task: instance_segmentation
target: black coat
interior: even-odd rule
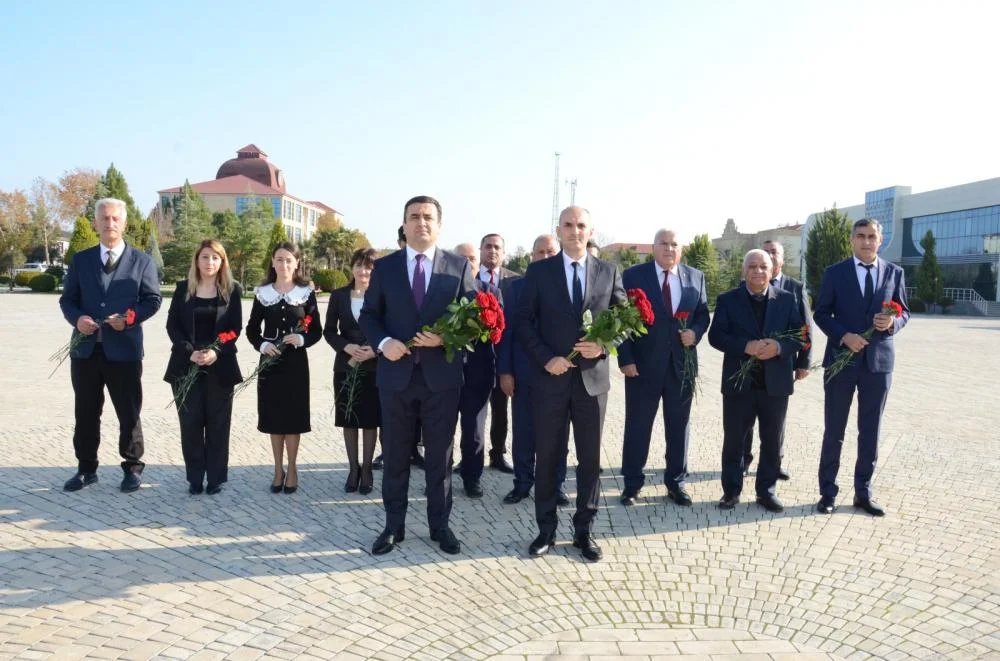
[[[361,346],[369,344],[357,321],[354,317],[351,307],[351,286],[347,286],[333,290],[329,298],[323,335],[326,340],[336,352],[334,367],[334,372],[346,372],[351,356],[344,350],[348,344],[355,344]]]
[[[190,356],[196,348],[194,344],[194,299],[187,299],[188,282],[183,280],[178,282],[169,308],[166,325],[168,336],[172,343],[171,353],[164,378],[165,381],[172,383],[185,375],[192,364]],[[220,296],[217,301],[217,317],[214,332],[215,336],[224,331],[231,331],[239,335],[242,329],[242,311],[241,288],[235,283],[227,305]],[[236,357],[237,349],[235,340],[221,345],[216,362],[207,368],[223,387],[233,386],[243,380]]]

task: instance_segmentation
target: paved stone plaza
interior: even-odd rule
[[[603,447],[603,501],[597,531],[606,559],[586,564],[566,540],[543,559],[531,560],[525,551],[535,532],[532,501],[502,505],[511,478],[487,469],[482,501],[456,494],[452,526],[464,545],[461,556],[446,556],[428,540],[420,471],[414,473],[406,540],[396,552],[377,558],[366,551],[383,524],[378,475],[371,497],[344,494],[346,452],[332,422],[331,349],[324,343],[311,349],[313,432],[303,439],[299,492],[272,496],[270,444],[257,430],[253,391],[237,399],[228,485],[218,497],[187,495],[175,416],[162,375],[169,348],[165,333],[166,307],[146,325],[144,428],[147,446],[143,489],[129,496],[118,491],[117,425],[110,402],[106,405],[99,485],[69,495],[60,488],[76,467],[72,449],[72,391],[66,364],[50,380],[46,357],[70,337],[53,295],[2,293],[0,297],[0,393],[0,658],[244,659],[265,658],[624,658],[743,659],[911,658],[1000,659],[1000,415],[995,392],[1000,369],[1000,320],[917,316],[898,339],[898,363],[884,423],[874,496],[889,510],[884,520],[857,513],[849,505],[855,441],[845,443],[839,509],[832,517],[815,514],[817,468],[822,429],[822,376],[817,372],[800,385],[790,404],[785,465],[793,480],[778,486],[787,511],[772,516],[750,502],[724,513],[717,509],[722,431],[719,385],[721,355],[702,343],[703,389],[693,413],[689,487],[696,504],[684,509],[666,503],[658,474],[634,509],[619,506],[619,465],[624,416],[622,379],[615,369]],[[662,422],[656,424],[650,471],[663,469]],[[246,373],[256,357],[241,337],[241,362]],[[570,513],[564,509],[561,533],[568,540]]]

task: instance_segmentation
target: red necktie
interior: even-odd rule
[[[489,280],[489,284],[493,285],[495,284],[494,279],[494,274],[491,270],[489,273],[490,278]]]
[[[668,313],[672,316],[673,314],[673,310],[671,290],[669,284],[669,272],[664,271],[662,294],[664,305]]]

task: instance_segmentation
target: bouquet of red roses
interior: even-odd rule
[[[751,356],[747,359],[742,361],[739,367],[735,373],[729,377],[729,381],[732,382],[736,390],[740,391],[748,378],[750,378],[757,364],[761,362],[756,356]],[[809,333],[810,329],[808,324],[804,324],[801,328],[774,333],[769,337],[778,341],[791,340],[797,342],[804,349],[811,347]]]
[[[250,375],[234,388],[233,397],[239,394],[243,391],[265,371],[279,361],[290,345],[282,342],[277,345],[279,356],[264,355],[258,365]],[[296,325],[292,330],[290,334],[303,333],[307,332],[312,320],[311,315],[306,314]]]
[[[50,378],[66,359],[71,356],[74,350],[89,336],[85,335],[74,328],[70,341],[50,356],[49,360],[57,363],[49,376]],[[126,326],[131,326],[135,323],[136,315],[135,310],[130,308],[126,311],[125,316]],[[108,319],[98,322],[100,326],[108,325]],[[121,316],[117,313],[109,318],[115,318]]]
[[[170,403],[168,401],[167,408],[172,402],[179,408],[184,405],[184,402],[190,390],[193,386],[198,377],[202,372],[200,364],[191,363],[188,370],[182,378],[175,383],[174,396]],[[223,344],[234,341],[239,335],[233,331],[224,331],[219,333],[216,339],[203,350],[211,350],[218,351]]]
[[[595,320],[589,309],[584,311],[582,329],[585,333],[583,341],[599,343],[606,352],[612,355],[617,355],[617,348],[624,340],[648,334],[647,326],[653,324],[655,319],[651,304],[643,290],[639,288],[627,289],[627,300],[620,304],[612,306],[600,312]],[[574,350],[566,357],[569,361],[578,356],[578,352]]]
[[[846,368],[851,364],[856,354],[849,348],[845,347],[836,352],[831,363],[826,369],[824,381],[827,383],[834,377]],[[881,313],[888,316],[895,318],[901,317],[903,310],[901,304],[894,301],[887,301],[882,303]],[[862,339],[870,340],[877,329],[873,325],[861,334]]]
[[[505,328],[505,319],[502,307],[494,294],[489,292],[478,292],[474,299],[459,299],[449,305],[446,313],[431,326],[424,326],[422,330],[440,336],[445,350],[447,361],[452,363],[456,350],[474,351],[473,342],[477,341],[498,344]],[[412,339],[405,346],[413,348]]]

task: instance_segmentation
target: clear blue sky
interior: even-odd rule
[[[728,216],[744,231],[801,221],[824,206],[860,204],[865,191],[896,184],[923,190],[1000,176],[996,31],[999,2],[714,2],[286,2],[2,2],[0,11],[0,189],[27,188],[36,175],[54,179],[75,165],[104,169],[112,161],[124,172],[139,205],[149,210],[160,188],[214,178],[217,167],[247,142],[258,144],[285,173],[290,194],[331,204],[380,246],[392,245],[403,202],[414,194],[432,194],[444,203],[443,245],[449,246],[495,230],[507,235],[510,249],[547,230],[551,215],[553,150],[562,151],[562,178],[578,178],[577,202],[589,207],[604,238],[646,243],[659,226],[677,229],[685,241],[699,231],[719,235]]]

